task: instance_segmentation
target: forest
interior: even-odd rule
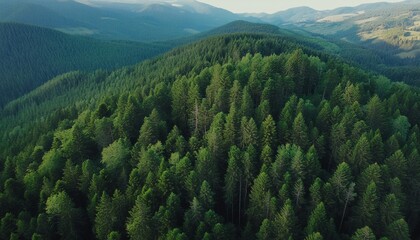
[[[0,62],[0,71],[1,75],[0,84],[0,108],[10,101],[19,97],[29,92],[57,75],[76,70],[92,71],[98,69],[112,70],[117,68],[136,63],[140,61],[160,54],[171,47],[161,44],[149,44],[136,42],[122,41],[111,41],[99,40],[85,37],[68,35],[51,29],[28,25],[15,23],[8,23],[0,22],[0,56],[6,60]]]
[[[360,69],[332,56],[280,36],[257,34],[228,34],[209,38],[177,48],[166,54],[130,67],[124,67],[114,71],[72,72],[58,76],[30,93],[6,105],[0,113],[0,239],[162,239],[173,240],[196,239],[301,239],[310,240],[333,239],[353,240],[376,239],[403,240],[418,237],[420,226],[420,89]]]

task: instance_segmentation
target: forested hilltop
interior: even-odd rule
[[[55,78],[29,94],[7,105],[1,113],[0,126],[1,137],[0,148],[0,239],[295,239],[407,239],[418,236],[420,203],[420,158],[419,154],[420,90],[401,83],[392,83],[384,77],[368,73],[321,53],[278,36],[246,34],[231,34],[207,39],[175,50],[158,58],[112,72],[98,71],[90,73],[72,72]]]

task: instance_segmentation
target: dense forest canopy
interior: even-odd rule
[[[0,84],[0,108],[10,101],[19,97],[29,92],[47,81],[57,75],[76,70],[87,70],[92,71],[98,69],[103,69],[110,70],[136,63],[142,60],[153,57],[166,51],[169,47],[162,44],[151,44],[123,41],[106,41],[83,37],[69,35],[50,29],[15,23],[4,23],[0,22],[0,57],[5,60],[0,61],[0,71],[1,75]]]
[[[60,76],[27,95],[7,105],[2,112],[0,123],[1,140],[0,147],[0,239],[246,239],[409,239],[418,235],[420,206],[420,158],[419,154],[420,90],[401,83],[394,83],[382,76],[371,74],[307,47],[278,36],[246,34],[232,34],[207,39],[175,50],[158,58],[111,72],[72,72]]]

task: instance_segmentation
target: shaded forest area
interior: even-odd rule
[[[1,74],[0,85],[0,107],[17,98],[33,90],[55,76],[71,71],[77,70],[92,71],[98,69],[112,70],[117,68],[136,63],[142,60],[153,57],[166,51],[170,47],[159,44],[151,44],[123,41],[107,41],[68,35],[54,30],[28,25],[13,23],[0,23],[0,56],[6,60],[0,61],[0,70]]]

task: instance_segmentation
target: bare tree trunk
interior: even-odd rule
[[[339,229],[339,231],[340,233],[341,229],[344,219],[347,206],[348,202],[349,199],[347,197],[346,200],[344,208],[341,219]]]

